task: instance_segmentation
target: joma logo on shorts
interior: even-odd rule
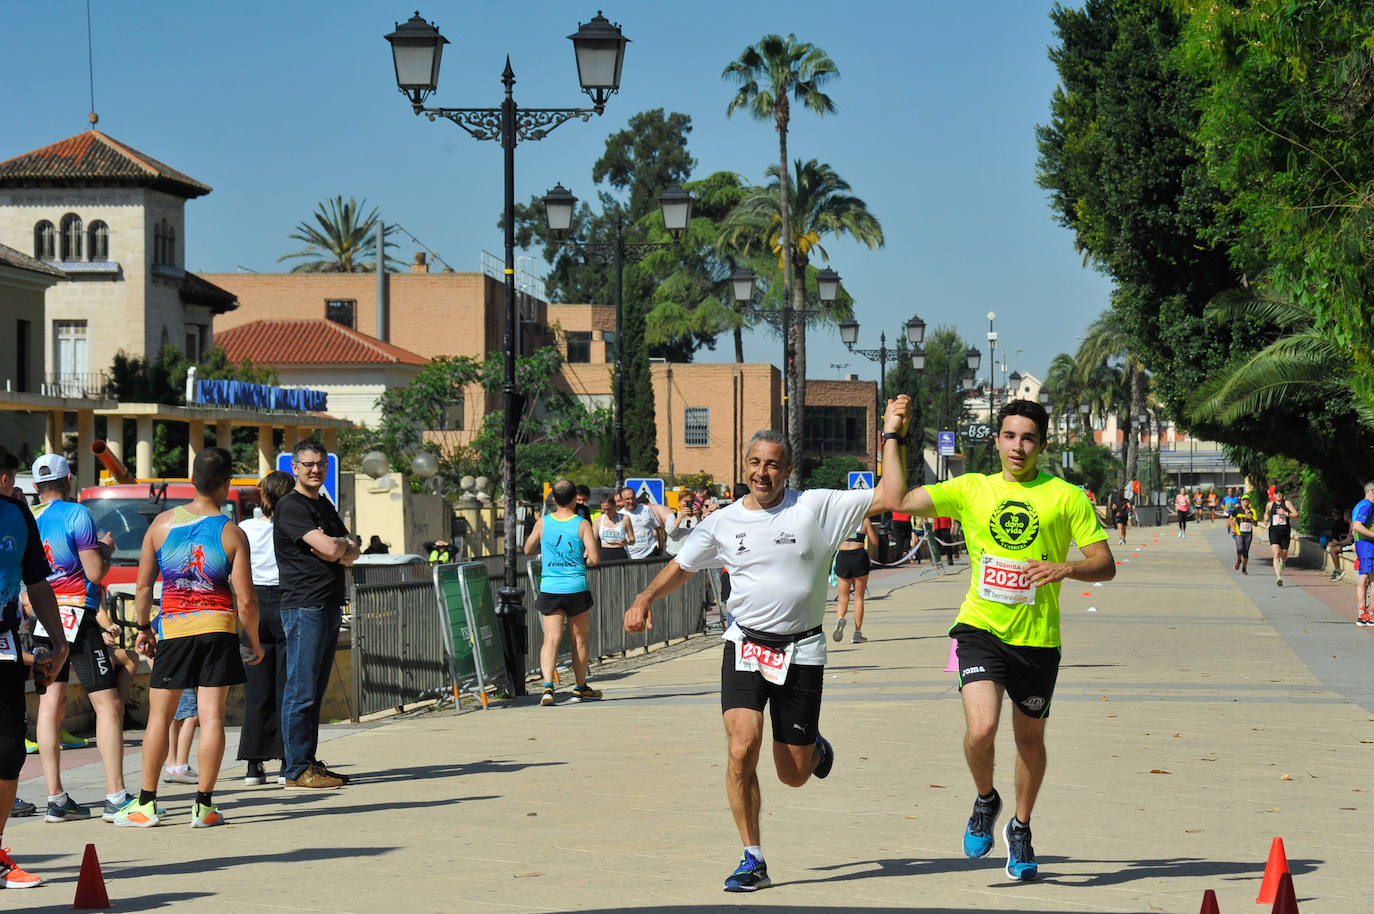
[[[986,672],[985,667],[981,666],[974,666],[961,670],[961,675],[965,676],[976,673],[981,673]]]

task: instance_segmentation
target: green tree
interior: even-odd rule
[[[1125,387],[1124,410],[1115,410],[1118,428],[1124,432],[1126,479],[1138,479],[1139,457],[1138,437],[1132,433],[1134,418],[1146,416],[1146,402],[1149,379],[1144,363],[1132,351],[1133,340],[1120,313],[1114,310],[1107,310],[1089,326],[1077,352],[1077,359],[1082,374],[1090,378],[1093,370],[1102,365],[1113,366],[1119,369],[1119,376]]]
[[[607,137],[603,156],[593,165],[592,178],[596,184],[606,183],[620,191],[629,192],[624,215],[629,222],[637,222],[659,209],[659,195],[672,184],[687,182],[697,161],[687,151],[687,138],[692,129],[690,116],[677,112],[666,114],[661,107],[632,115],[626,128]]]
[[[365,215],[361,215],[366,203],[351,198],[345,203],[340,195],[321,202],[313,215],[316,225],[302,221],[288,237],[307,245],[304,249],[280,256],[278,262],[299,258],[308,258],[292,267],[292,273],[354,272],[375,272],[378,211],[375,207]],[[396,263],[387,256],[388,265]],[[386,247],[393,247],[392,242],[386,242]]]
[[[864,471],[869,468],[861,459],[851,456],[829,456],[811,466],[803,484],[805,488],[822,488],[843,490],[848,488],[848,473],[853,472]]]
[[[779,148],[778,167],[781,238],[793,239],[788,148],[787,144],[792,100],[820,115],[834,112],[834,103],[822,90],[823,86],[839,75],[837,67],[824,51],[789,34],[786,39],[770,33],[745,50],[725,68],[721,77],[738,85],[738,90],[727,106],[727,116],[742,108],[759,120],[771,120],[778,135]],[[793,453],[801,455],[805,383],[804,324],[783,328],[788,384],[788,427]],[[796,284],[792,245],[784,244],[781,248],[784,297],[791,296]],[[798,307],[804,307],[804,298],[793,299]],[[793,485],[799,482],[798,472],[794,471]]]

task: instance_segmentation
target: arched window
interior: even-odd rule
[[[81,218],[71,212],[62,218],[61,227],[61,261],[76,261],[82,259],[83,239],[83,228]]]
[[[34,258],[45,261],[55,261],[57,257],[56,228],[50,221],[44,220],[36,224],[34,230]]]
[[[92,221],[88,229],[88,252],[90,260],[96,262],[104,262],[109,260],[108,227],[103,221]]]
[[[176,266],[176,240],[174,227],[168,226],[165,229],[165,247],[166,245],[164,264],[171,266]]]
[[[154,224],[153,258],[151,263],[158,265],[165,263],[164,254],[166,246],[165,240],[166,220]]]

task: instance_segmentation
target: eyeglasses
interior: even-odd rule
[[[304,469],[313,469],[322,468],[327,466],[327,461],[296,461],[297,466]]]

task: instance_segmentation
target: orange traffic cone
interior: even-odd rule
[[[1277,887],[1277,896],[1271,914],[1300,914],[1290,873],[1284,872],[1279,879]]]
[[[957,639],[951,639],[951,646],[947,665],[943,672],[958,672],[957,643]]]
[[[86,846],[72,909],[78,910],[110,907],[110,903],[94,844],[88,843]]]
[[[1282,839],[1277,836],[1273,838],[1260,890],[1255,903],[1274,903],[1281,876],[1289,874],[1289,868]]]
[[[1220,914],[1216,897],[1214,890],[1209,889],[1205,891],[1200,914]]]

